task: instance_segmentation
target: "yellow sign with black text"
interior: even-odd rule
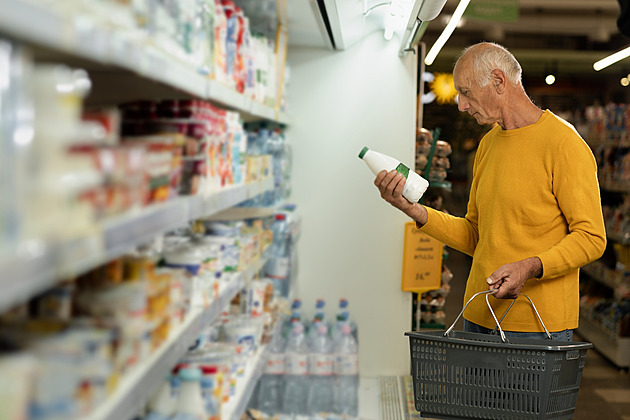
[[[416,226],[415,222],[407,222],[405,226],[402,274],[402,283],[401,287],[403,291],[422,293],[431,290],[440,289],[441,283],[443,244],[419,230]]]

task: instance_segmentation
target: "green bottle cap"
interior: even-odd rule
[[[359,156],[359,158],[363,159],[364,155],[366,154],[369,149],[368,147],[364,147],[361,151],[358,156]]]

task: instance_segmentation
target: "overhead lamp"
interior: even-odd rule
[[[425,65],[431,65],[457,26],[471,0],[461,0],[454,12],[449,22],[429,51],[425,59]]]
[[[545,81],[547,85],[553,85],[551,84],[555,83],[556,78],[555,77],[553,74],[549,74],[545,77]]]
[[[626,48],[622,50],[612,54],[594,63],[593,67],[595,71],[599,71],[613,64],[630,56],[630,47],[626,47]]]
[[[400,52],[400,55],[412,50],[413,47],[419,40],[424,33],[430,21],[434,20],[442,10],[447,0],[416,0],[406,29],[403,36],[403,41]]]
[[[623,77],[622,79],[621,77],[620,83],[622,86],[627,87],[629,84],[630,86],[630,79],[627,78],[629,77]]]

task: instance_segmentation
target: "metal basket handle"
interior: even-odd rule
[[[508,341],[500,325],[503,320],[516,301],[515,297],[499,321],[496,316],[488,300],[488,295],[496,292],[499,288],[495,288],[490,290],[478,292],[471,297],[465,305],[451,326],[445,331],[444,336],[448,337],[450,333],[463,314],[463,313],[473,299],[480,295],[485,294],[486,303],[493,318],[496,324],[496,328],[499,332],[503,343]],[[526,294],[519,293],[519,296],[525,296],[530,303],[536,315],[546,334],[548,339],[553,339],[542,320],[540,315],[532,300]]]

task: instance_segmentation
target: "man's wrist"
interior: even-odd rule
[[[416,227],[419,228],[423,227],[428,221],[428,213],[426,209],[423,205],[419,204],[415,204],[412,210],[408,214],[416,223]]]
[[[529,257],[530,267],[530,278],[541,278],[543,274],[543,267],[542,262],[539,257],[531,257],[530,259]]]

